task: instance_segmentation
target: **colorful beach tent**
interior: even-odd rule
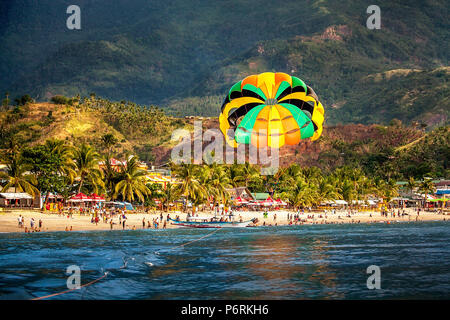
[[[241,198],[240,196],[236,198],[235,201],[236,204],[246,204],[250,202],[248,201],[243,198]]]
[[[86,195],[82,193],[79,193],[71,197],[68,201],[69,202],[83,202],[90,201],[90,198]]]
[[[260,205],[265,206],[269,206],[276,205],[276,203],[270,196],[265,200],[260,202]]]
[[[90,199],[90,201],[99,202],[104,202],[105,200],[105,198],[98,195],[94,193],[89,197]]]

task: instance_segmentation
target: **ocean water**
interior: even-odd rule
[[[82,285],[99,278],[107,271],[109,275],[94,284],[48,299],[450,299],[450,223],[446,222],[344,225],[323,225],[221,229],[200,240],[214,229],[184,229],[88,232],[68,232],[0,234],[0,299],[30,299],[67,290],[66,283],[67,278],[66,269],[69,265],[79,265]],[[371,265],[378,265],[381,271],[381,289],[369,290],[367,286],[367,268]],[[193,240],[199,240],[184,246],[179,246]]]

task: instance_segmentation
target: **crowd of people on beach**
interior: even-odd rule
[[[37,232],[41,232],[43,224],[42,218],[38,220],[38,224],[36,225],[34,218],[31,218],[30,221],[30,226],[29,228],[25,226],[25,218],[21,215],[19,215],[18,219],[17,217],[18,222],[18,226],[19,228],[23,228],[25,233]]]
[[[285,225],[324,224],[361,223],[361,212],[356,209],[348,208],[349,209],[342,208],[324,209],[319,212],[306,208],[293,211],[270,211],[266,209],[254,213],[262,215],[261,223],[258,217],[253,217],[251,226],[277,226],[280,224]],[[125,208],[77,207],[73,207],[65,208],[60,205],[57,215],[68,219],[74,219],[74,214],[81,216],[90,216],[90,223],[97,225],[101,222],[105,224],[109,224],[109,229],[113,231],[116,224],[123,230],[136,230],[139,223],[128,226],[127,212]],[[379,214],[384,218],[381,222],[390,223],[394,217],[403,220],[406,216],[410,222],[415,217],[415,221],[419,221],[420,215],[424,209],[420,208],[402,208],[382,207],[378,213],[375,211],[369,212],[363,222],[365,223],[380,222],[379,218],[372,217],[375,214]],[[169,212],[164,218],[163,212],[153,213],[146,211],[147,215],[142,218],[142,229],[166,229],[171,220]],[[25,226],[25,217],[19,214],[18,221],[18,227],[22,229],[27,233],[43,231],[43,222],[40,218],[36,223],[35,218],[30,217],[29,226]],[[215,208],[213,216],[220,215],[220,222],[236,221],[232,209]],[[238,215],[238,221],[242,223],[242,210],[236,210]],[[198,214],[187,212],[187,220],[191,217],[198,217]],[[65,226],[65,231],[73,231],[73,226],[69,224]],[[283,213],[287,213],[279,221],[277,214]],[[180,221],[180,216],[177,214],[173,220]],[[367,217],[374,218],[368,221]]]

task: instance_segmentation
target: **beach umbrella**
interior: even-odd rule
[[[245,204],[249,203],[248,201],[244,199],[239,196],[239,198],[238,196],[235,200],[236,204]]]
[[[88,198],[92,201],[98,202],[102,202],[105,201],[105,198],[98,195],[94,193]]]
[[[269,196],[266,200],[262,201],[261,200],[261,205],[265,206],[269,206],[276,205],[276,202]]]
[[[287,204],[287,203],[283,201],[279,198],[276,200],[276,204],[282,206],[288,205]]]
[[[324,109],[313,89],[307,85],[299,78],[283,73],[266,72],[261,74],[249,76],[232,86],[223,103],[219,118],[220,128],[228,144],[236,148],[238,144],[251,144],[257,147],[268,147],[279,148],[286,144],[291,145],[298,144],[301,139],[309,138],[313,141],[319,138],[323,129],[322,125],[324,121]],[[234,138],[229,136],[229,129],[234,130]]]
[[[68,201],[71,202],[83,202],[88,201],[91,199],[88,196],[82,193],[79,193],[71,197]]]

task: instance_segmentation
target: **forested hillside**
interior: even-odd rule
[[[10,92],[10,98],[29,94],[38,101],[46,101],[55,95],[88,95],[92,92],[112,100],[128,100],[147,105],[159,105],[173,115],[204,115],[217,116],[220,103],[230,86],[247,75],[267,71],[285,72],[299,77],[314,88],[325,105],[327,124],[350,123],[387,123],[395,117],[409,124],[416,121],[434,126],[448,123],[448,103],[449,1],[381,1],[377,3],[381,10],[381,30],[366,29],[367,8],[371,3],[364,1],[298,1],[236,0],[214,1],[198,0],[132,1],[80,0],[82,30],[66,29],[66,8],[73,3],[65,0],[51,1],[11,0],[0,3],[0,91]]]
[[[172,149],[179,141],[171,141],[172,133],[175,129],[182,128],[193,132],[193,122],[202,120],[203,130],[219,127],[217,117],[202,119],[197,118],[183,119],[170,117],[162,110],[152,106],[148,107],[125,101],[115,102],[92,96],[83,98],[54,97],[52,103],[33,103],[29,101],[17,106],[3,107],[0,113],[0,151],[4,152],[14,145],[25,147],[44,143],[50,139],[62,140],[72,145],[78,146],[84,143],[90,145],[100,152],[105,153],[109,147],[105,143],[106,138],[113,147],[115,156],[124,159],[129,154],[137,154],[140,159],[152,164],[161,165],[167,163],[170,159]],[[299,145],[285,146],[280,149],[280,166],[285,167],[293,163],[306,167],[316,166],[328,172],[336,168],[346,166],[354,168],[359,167],[368,174],[384,177],[400,179],[410,177],[421,178],[426,175],[436,177],[449,177],[450,141],[450,126],[442,127],[426,132],[423,126],[416,124],[412,126],[405,125],[399,120],[393,120],[387,125],[371,125],[353,124],[326,126],[320,139],[316,141],[302,140]],[[210,143],[203,141],[204,147]]]

